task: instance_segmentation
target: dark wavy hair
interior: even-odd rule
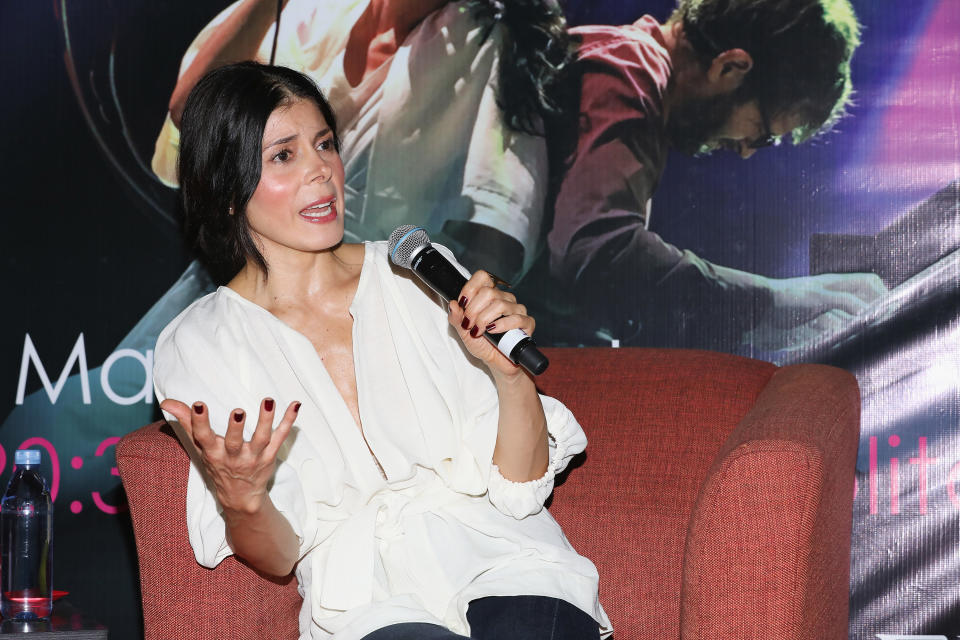
[[[488,35],[496,24],[505,26],[500,47],[497,100],[507,125],[514,130],[535,135],[543,135],[545,124],[560,117],[567,105],[567,93],[571,86],[568,77],[570,66],[575,56],[576,47],[568,33],[564,14],[556,0],[467,0],[466,5],[476,18],[488,23]]]
[[[267,265],[250,234],[246,213],[246,207],[261,178],[263,135],[267,120],[275,110],[299,100],[311,100],[316,104],[333,133],[335,148],[340,150],[334,113],[326,99],[311,79],[291,69],[252,62],[242,62],[218,68],[206,74],[191,91],[186,101],[181,121],[178,169],[185,238],[204,263],[217,283],[224,283],[234,276],[250,258],[267,272]]]
[[[682,20],[684,35],[705,65],[721,52],[735,48],[743,49],[752,56],[754,64],[739,93],[746,99],[755,99],[770,118],[789,113],[798,113],[805,123],[792,132],[794,142],[801,142],[829,129],[844,115],[852,94],[850,60],[860,41],[860,28],[849,0],[679,0],[679,5],[671,20]]]

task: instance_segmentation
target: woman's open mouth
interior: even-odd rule
[[[313,203],[299,212],[301,216],[312,222],[326,222],[337,218],[336,201],[336,197]]]

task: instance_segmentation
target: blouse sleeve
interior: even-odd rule
[[[224,382],[223,371],[242,371],[242,362],[227,362],[224,353],[243,354],[244,348],[229,331],[206,331],[197,326],[202,323],[182,323],[180,317],[159,337],[155,353],[154,384],[158,401],[173,398],[189,404],[201,400],[207,405],[213,430],[219,435],[224,435],[230,412],[236,408],[243,408],[248,416],[258,416],[260,395],[235,375],[229,375],[229,383]],[[186,514],[189,539],[198,563],[212,569],[233,552],[227,541],[225,522],[212,485],[201,470],[195,448],[174,416],[165,413],[165,417],[174,429],[191,458],[187,489]],[[268,493],[272,502],[289,522],[299,541],[298,558],[309,550],[316,532],[311,529],[303,490],[295,469],[285,461],[288,450],[285,443],[278,455],[278,465]],[[256,420],[248,420],[244,430],[244,439],[250,439]]]

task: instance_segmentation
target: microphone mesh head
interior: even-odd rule
[[[389,249],[392,262],[398,266],[409,269],[411,265],[411,256],[419,249],[429,243],[429,238],[426,232],[420,227],[412,225],[402,225],[394,230],[389,237]]]

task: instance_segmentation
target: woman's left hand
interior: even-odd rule
[[[500,352],[483,334],[487,332],[494,333],[503,333],[511,329],[521,329],[529,335],[533,334],[536,320],[527,314],[526,307],[518,302],[513,294],[495,287],[496,282],[493,276],[487,272],[480,270],[475,272],[462,289],[458,301],[450,301],[448,317],[450,323],[457,331],[469,352],[484,362],[494,375],[509,377],[523,375],[523,370]]]

